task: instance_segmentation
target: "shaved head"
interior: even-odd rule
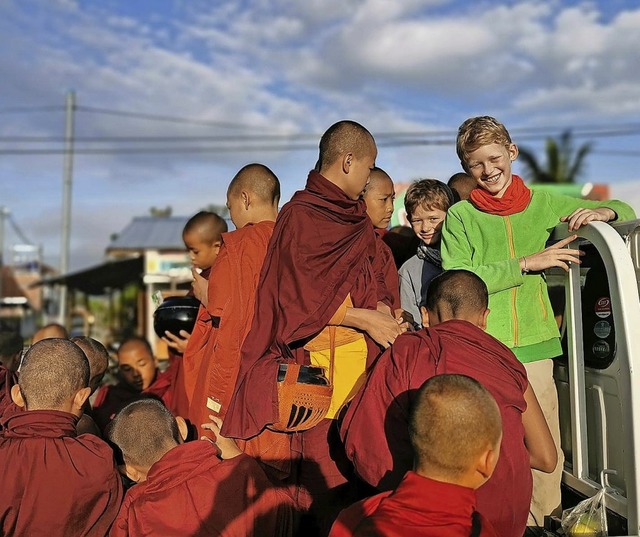
[[[471,192],[477,185],[476,180],[465,172],[460,172],[451,176],[447,183],[447,184],[453,191],[457,192],[461,200],[467,200]]]
[[[280,197],[280,183],[277,177],[267,166],[257,163],[253,163],[245,166],[239,170],[230,183],[227,192],[228,197],[238,196],[243,191],[252,193],[262,202],[267,205],[274,206],[278,205]]]
[[[183,236],[193,232],[197,234],[203,242],[212,243],[221,240],[221,234],[228,231],[228,227],[226,221],[214,212],[202,211],[188,219],[183,230]]]
[[[481,454],[488,449],[495,449],[501,439],[502,431],[502,423],[499,408],[494,398],[479,382],[465,375],[443,374],[428,379],[420,389],[410,419],[409,432],[416,459],[416,468],[434,470],[441,474],[454,478],[464,474]]]
[[[147,468],[151,466],[156,462],[168,451],[180,443],[180,439],[177,421],[160,401],[153,399],[144,399],[129,404],[116,416],[111,425],[109,434],[110,440],[119,447],[126,463]]]
[[[374,188],[380,183],[391,184],[393,187],[393,182],[390,176],[382,169],[378,167],[374,167],[370,174],[369,178],[369,182],[367,186],[367,190]]]
[[[425,307],[429,312],[442,311],[448,312],[450,318],[461,318],[478,313],[484,312],[488,306],[488,292],[487,287],[483,280],[473,273],[465,270],[449,270],[440,274],[431,280],[428,287]]]
[[[71,338],[71,341],[80,347],[88,359],[90,371],[90,378],[89,385],[93,393],[99,385],[108,367],[109,361],[109,353],[103,344],[92,338],[83,336]]]
[[[88,387],[90,371],[87,358],[81,348],[74,343],[66,339],[56,338],[48,338],[32,345],[23,358],[19,379],[20,391],[28,410],[57,410],[67,401],[73,398],[80,389]]]
[[[360,159],[375,151],[375,142],[373,137],[369,131],[363,126],[353,121],[347,120],[343,120],[332,125],[323,135],[320,141],[318,166],[321,173],[325,169],[333,165],[342,156],[348,153],[353,153],[355,158]]]
[[[32,343],[36,343],[44,339],[53,338],[57,338],[68,339],[68,333],[65,327],[57,323],[50,323],[41,328],[37,330],[32,339]]]

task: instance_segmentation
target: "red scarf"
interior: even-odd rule
[[[512,181],[501,198],[496,197],[479,186],[471,191],[469,201],[480,211],[496,215],[505,216],[515,214],[524,210],[529,204],[531,197],[531,192],[520,177],[516,175],[512,175]]]

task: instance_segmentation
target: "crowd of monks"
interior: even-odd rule
[[[377,148],[371,133],[353,121],[341,121],[329,128],[320,141],[319,158],[306,183],[279,211],[280,185],[277,176],[263,164],[243,166],[228,186],[227,205],[235,230],[228,233],[225,221],[211,213],[198,213],[185,226],[183,237],[195,268],[192,292],[201,304],[192,333],[165,334],[171,351],[169,367],[161,372],[148,341],[136,336],[123,341],[117,350],[118,383],[100,385],[110,357],[102,344],[88,337],[70,339],[62,332],[49,333],[16,360],[16,368],[0,366],[0,467],[3,473],[0,501],[0,535],[225,535],[328,535],[523,536],[532,492],[531,468],[549,472],[556,466],[557,452],[525,370],[508,347],[486,333],[488,288],[478,276],[465,270],[447,270],[432,280],[418,320],[401,307],[397,266],[416,245],[415,238],[386,232],[393,212],[394,187],[389,175],[375,167]]]

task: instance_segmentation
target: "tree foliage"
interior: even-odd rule
[[[534,153],[526,148],[520,148],[519,154],[527,169],[529,178],[535,183],[574,183],[585,170],[585,159],[592,149],[592,143],[585,143],[575,150],[571,130],[565,130],[557,139],[552,137],[547,138],[545,144],[545,152],[546,162],[542,165]]]

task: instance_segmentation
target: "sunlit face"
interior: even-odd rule
[[[137,391],[142,391],[148,388],[152,384],[155,379],[156,373],[156,364],[153,356],[142,342],[132,341],[122,346],[118,351],[118,361],[120,378]]]
[[[391,180],[385,177],[374,180],[368,185],[363,196],[367,207],[367,213],[375,228],[383,229],[387,228],[391,220],[393,214],[395,197],[394,186]]]
[[[356,200],[362,196],[369,181],[371,172],[375,166],[375,160],[377,156],[377,149],[373,143],[371,149],[368,153],[357,159],[354,154],[350,158],[350,163],[349,172],[346,179],[343,190],[351,199]]]
[[[441,229],[447,212],[437,209],[426,209],[418,205],[411,214],[410,221],[412,227],[416,235],[427,245],[434,246],[439,243],[441,236]]]
[[[183,240],[188,250],[191,261],[194,267],[201,269],[207,269],[211,267],[218,255],[221,245],[220,241],[209,242],[202,239],[201,235],[196,229],[183,234]]]
[[[243,201],[241,193],[240,194],[232,193],[227,193],[227,201],[226,205],[229,210],[229,216],[237,230],[240,229],[247,225],[250,221],[247,209]]]
[[[465,164],[466,171],[475,179],[478,186],[488,192],[493,196],[500,198],[503,196],[512,181],[511,162],[517,157],[518,153],[517,147],[512,143],[508,147],[498,144],[489,144],[480,147],[474,151],[468,153]]]

